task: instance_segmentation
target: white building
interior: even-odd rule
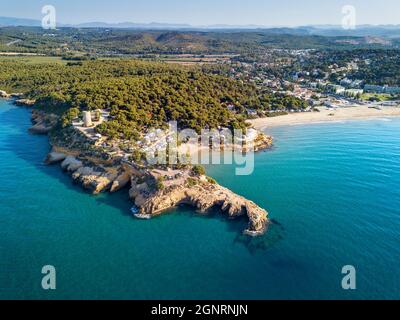
[[[349,89],[345,91],[345,94],[349,96],[356,97],[358,95],[359,95],[363,94],[364,90],[360,89]]]
[[[338,85],[329,85],[328,84],[327,89],[330,91],[337,94],[341,94],[345,93],[346,89],[342,86]]]

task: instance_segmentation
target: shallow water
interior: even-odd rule
[[[400,257],[400,119],[380,120],[274,128],[275,144],[274,150],[257,154],[255,173],[250,176],[234,177],[234,166],[209,167],[208,172],[222,184],[258,203],[269,211],[274,223],[264,237],[254,239],[242,236],[241,232],[246,226],[246,220],[229,221],[219,213],[207,217],[197,216],[190,208],[182,208],[150,221],[135,220],[129,213],[130,203],[125,189],[114,195],[91,196],[82,191],[56,166],[46,167],[42,162],[50,148],[46,137],[30,135],[27,131],[30,125],[29,111],[0,101],[0,298],[55,299],[213,299],[298,299],[341,299],[400,298],[400,273],[398,266]],[[55,265],[57,272],[57,290],[50,292],[41,289],[41,268],[45,265]],[[357,270],[357,290],[349,292],[341,288],[341,270],[344,265],[354,265]]]

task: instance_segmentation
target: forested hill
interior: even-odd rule
[[[0,88],[14,92],[25,92],[29,97],[37,99],[39,107],[53,112],[64,113],[65,126],[77,112],[84,110],[109,109],[114,119],[102,127],[103,132],[113,136],[132,138],[147,127],[162,126],[169,120],[178,120],[180,127],[199,129],[222,126],[237,127],[244,127],[244,120],[239,111],[246,107],[262,107],[257,90],[254,86],[203,71],[198,67],[173,66],[168,64],[128,60],[106,60],[102,61],[88,61],[66,65],[46,64],[27,64],[16,62],[0,62]],[[237,106],[238,113],[231,112],[227,107],[228,103]]]

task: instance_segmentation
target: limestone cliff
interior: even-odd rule
[[[159,215],[171,208],[175,207],[181,204],[189,205],[197,209],[201,213],[206,213],[215,208],[219,209],[231,218],[242,216],[247,216],[249,221],[248,227],[245,231],[246,234],[253,236],[259,235],[265,232],[266,227],[268,220],[267,218],[268,214],[265,210],[259,207],[253,202],[248,200],[217,184],[208,182],[204,176],[193,180],[197,184],[175,186],[152,193],[147,183],[138,184],[132,183],[132,187],[129,195],[135,200],[135,204],[140,208],[140,215],[150,217]]]
[[[61,163],[61,168],[70,174],[73,180],[84,188],[95,194],[106,191],[114,192],[124,187],[130,183],[131,187],[129,195],[140,210],[138,217],[150,218],[161,214],[170,209],[182,204],[190,205],[195,208],[201,213],[206,213],[213,209],[219,209],[231,218],[247,216],[249,222],[248,228],[243,232],[248,235],[256,236],[265,232],[268,221],[268,213],[253,202],[244,198],[221,186],[204,176],[188,176],[179,183],[173,184],[165,188],[157,187],[151,170],[145,169],[138,169],[130,165],[122,164],[116,168],[107,168],[83,158],[79,159],[75,156],[65,154],[54,150],[47,156],[47,164]]]
[[[37,134],[48,134],[57,123],[58,119],[58,117],[54,115],[50,114],[37,110],[33,110],[32,113],[32,122],[35,124],[28,130],[32,133]]]
[[[264,233],[268,222],[268,213],[253,202],[244,198],[221,186],[211,179],[203,175],[199,176],[194,174],[191,167],[176,169],[163,167],[159,168],[151,168],[144,166],[137,166],[118,157],[103,157],[96,153],[91,144],[74,131],[65,137],[51,135],[50,139],[53,149],[44,161],[49,164],[59,163],[62,169],[68,173],[76,183],[94,194],[108,191],[115,192],[129,185],[131,186],[129,195],[139,209],[138,218],[151,218],[179,205],[184,204],[192,206],[200,213],[206,213],[214,209],[218,209],[232,218],[243,216],[248,218],[248,226],[244,233],[251,236],[256,236]],[[44,133],[50,131],[54,124],[52,117],[34,109],[32,119],[39,131]],[[263,135],[258,138],[255,145],[257,150],[271,147],[272,141],[270,137]]]

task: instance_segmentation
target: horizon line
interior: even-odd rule
[[[61,22],[57,24],[61,27],[73,27],[85,25],[90,24],[100,24],[107,25],[110,27],[114,26],[131,24],[132,25],[160,25],[173,26],[178,27],[183,29],[186,28],[210,29],[214,28],[229,29],[241,28],[246,29],[271,29],[288,28],[292,29],[301,28],[320,27],[341,28],[341,25],[337,24],[312,24],[290,25],[270,25],[248,24],[239,24],[237,25],[220,23],[199,25],[181,22],[159,22],[155,21],[149,22],[135,22],[131,21],[111,22],[104,21],[98,20],[99,21],[92,20],[94,21],[90,21],[75,23],[69,23]],[[397,24],[371,24],[369,23],[359,24],[358,27],[400,27],[400,22]],[[0,16],[0,18],[22,20],[26,20],[32,22],[36,22],[40,23],[42,21],[40,19],[30,18],[25,17],[5,16]]]

